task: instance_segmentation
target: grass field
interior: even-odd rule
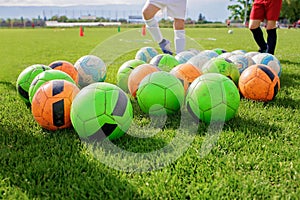
[[[117,33],[117,28],[86,28],[85,37],[79,38],[79,29],[0,29],[0,53],[1,57],[0,68],[0,193],[0,199],[209,199],[223,198],[230,199],[297,199],[300,195],[300,50],[300,29],[279,29],[276,56],[281,62],[283,69],[281,77],[281,89],[275,100],[268,103],[256,102],[242,99],[238,114],[224,126],[217,143],[206,157],[199,157],[199,150],[204,140],[207,126],[200,124],[196,137],[186,152],[177,160],[168,166],[159,170],[141,173],[125,172],[110,168],[98,161],[82,144],[75,131],[71,129],[51,133],[44,130],[35,122],[30,110],[17,95],[15,85],[19,73],[28,66],[38,63],[48,64],[56,60],[67,60],[74,63],[80,57],[87,54],[99,44]],[[227,34],[227,29],[219,28],[187,28],[187,35],[193,38],[205,49],[222,48],[230,51],[241,49],[248,51],[258,50],[248,29],[233,29],[233,35]],[[126,136],[114,143],[132,152],[144,152],[154,150],[165,145],[172,139],[177,125],[171,122],[155,138],[144,139],[136,139]],[[121,56],[109,68],[107,82],[116,83],[116,72],[121,63],[134,57],[134,51]],[[144,117],[137,117],[137,122],[143,124]]]

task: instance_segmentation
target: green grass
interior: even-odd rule
[[[206,137],[207,126],[200,124],[198,132],[189,148],[178,160],[166,167],[152,172],[138,173],[117,171],[106,166],[97,160],[84,146],[73,129],[64,130],[51,133],[42,129],[34,120],[29,109],[17,95],[15,88],[16,80],[20,72],[28,66],[37,63],[48,64],[55,60],[63,59],[74,63],[79,57],[87,54],[97,45],[112,35],[117,34],[117,28],[86,28],[84,37],[80,38],[78,29],[0,29],[1,58],[0,70],[0,198],[9,199],[181,199],[189,198],[194,199],[220,198],[235,199],[261,199],[272,198],[297,199],[300,195],[300,75],[300,63],[299,38],[300,30],[278,29],[278,44],[276,54],[282,64],[281,89],[274,101],[268,103],[256,102],[242,99],[237,116],[225,125],[216,144],[208,155],[203,158],[199,156],[200,148]],[[204,49],[223,48],[229,51],[240,49],[254,52],[257,48],[248,29],[233,29],[234,35],[227,34],[227,29],[217,28],[196,28],[187,30],[187,35],[195,39]],[[114,142],[119,146],[132,152],[148,152],[167,145],[174,136],[178,120],[176,117],[168,120],[163,131],[149,139],[138,139],[128,136]],[[121,63],[133,58],[134,52],[121,56],[108,70],[108,81],[115,83],[117,70]],[[139,112],[135,101],[134,103],[137,124],[147,124],[150,120]],[[213,37],[217,40],[206,40]]]

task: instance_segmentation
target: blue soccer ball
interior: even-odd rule
[[[175,57],[181,65],[182,64],[189,62],[187,61],[189,60],[196,55],[191,51],[183,51],[179,53],[175,56]]]
[[[267,53],[260,53],[256,55],[252,57],[252,58],[256,64],[262,64],[266,65],[270,67],[276,72],[277,72],[278,76],[280,77],[282,69],[280,62],[274,55]]]
[[[92,55],[86,55],[77,60],[74,66],[78,71],[78,84],[80,88],[82,88],[93,83],[98,82],[103,82],[106,78],[107,68],[106,70],[106,65],[102,60],[102,59],[96,56]]]
[[[135,57],[136,60],[141,60],[145,62],[145,63],[149,63],[153,57],[156,57],[154,56],[158,55],[158,51],[155,48],[151,47],[144,47],[140,49],[139,49],[136,54]]]
[[[233,55],[228,58],[230,60],[238,67],[240,74],[247,68],[250,66],[255,64],[254,60],[250,57],[244,55],[238,54],[234,55]]]

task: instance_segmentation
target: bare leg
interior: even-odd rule
[[[144,20],[148,30],[152,36],[152,37],[156,42],[160,43],[163,39],[162,33],[161,33],[158,22],[154,19],[155,14],[161,9],[151,4],[148,5],[148,6],[144,8],[143,13]]]
[[[155,15],[160,9],[159,7],[158,9],[158,7],[151,4],[148,5],[148,6],[143,9],[143,16],[145,20],[149,20],[152,19]]]
[[[171,54],[171,55],[173,54],[170,47],[170,43],[168,40],[164,39],[160,30],[159,25],[155,18],[154,17],[156,13],[161,9],[156,6],[151,4],[148,4],[143,10],[143,15],[145,22],[146,26],[152,37],[159,45],[163,52],[164,53]]]

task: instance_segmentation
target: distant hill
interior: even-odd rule
[[[141,11],[144,5],[129,5],[125,4],[123,5],[101,5],[92,6],[94,5],[71,6],[60,7],[58,6],[0,6],[0,19],[15,18],[21,18],[21,17],[30,19],[35,18],[42,18],[46,17],[48,19],[55,15],[62,16],[66,16],[69,18],[80,18],[81,16],[85,16],[89,15],[94,16],[115,19],[125,18],[126,19],[131,15],[141,15]]]

